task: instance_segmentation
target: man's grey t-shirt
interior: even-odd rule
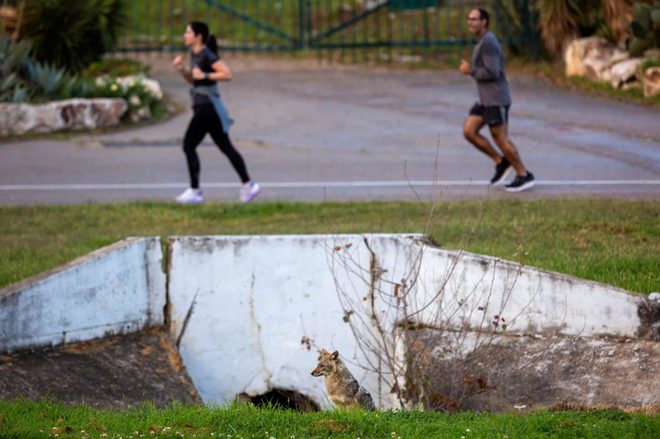
[[[476,79],[479,96],[479,103],[484,106],[506,106],[511,105],[511,99],[509,88],[504,70],[504,55],[497,39],[489,30],[484,35],[478,42],[473,51],[471,75]]]
[[[209,73],[213,72],[212,65],[220,59],[219,55],[215,53],[207,47],[206,47],[197,54],[193,53],[191,55],[191,69],[198,66],[204,73]],[[198,105],[211,103],[210,97],[200,94],[194,94],[193,101],[193,105]],[[194,80],[193,86],[204,86],[215,85],[216,81],[201,79],[203,80]]]

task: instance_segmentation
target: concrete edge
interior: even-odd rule
[[[20,291],[28,287],[37,285],[49,278],[63,274],[65,272],[92,261],[97,260],[119,249],[123,248],[140,241],[152,237],[128,237],[119,241],[93,251],[62,265],[29,277],[0,289],[0,297],[10,295]]]

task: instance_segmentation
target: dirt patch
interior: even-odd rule
[[[7,400],[23,397],[30,400],[40,400],[45,398],[70,404],[83,404],[104,408],[118,408],[136,405],[148,400],[160,407],[170,406],[174,400],[189,403],[200,403],[200,398],[186,373],[179,356],[165,332],[161,330],[150,330],[139,333],[82,343],[71,344],[61,347],[0,356],[0,398]]]
[[[612,407],[656,413],[660,410],[660,343],[646,340],[594,339],[571,337],[524,337],[500,336],[487,345],[462,357],[451,352],[444,341],[431,330],[424,330],[429,354],[418,355],[427,380],[426,396],[434,400],[435,409],[504,412],[521,412],[560,407]],[[200,403],[200,398],[186,373],[177,351],[165,332],[161,330],[151,330],[140,333],[47,349],[0,356],[0,398],[8,400],[24,397],[31,400],[51,399],[69,404],[83,404],[105,408],[122,408],[150,401],[160,407],[170,406],[173,401]]]

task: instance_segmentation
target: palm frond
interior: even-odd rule
[[[539,23],[542,39],[549,52],[555,55],[561,53],[567,41],[571,40],[579,35],[578,31],[579,27],[578,19],[581,9],[578,1],[573,0],[537,0],[537,5],[539,12]]]
[[[632,8],[634,1],[632,0],[603,0],[603,6],[605,18],[609,27],[616,41],[620,41],[631,34],[630,28],[632,20]]]

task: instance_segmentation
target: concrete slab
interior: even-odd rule
[[[480,382],[510,382],[516,376],[530,383],[538,382],[540,371],[551,370],[558,374],[556,384],[564,389],[551,394],[573,402],[565,390],[578,387],[613,401],[615,392],[622,392],[619,400],[634,405],[658,403],[660,396],[648,391],[634,397],[621,390],[622,380],[596,393],[597,376],[585,383],[574,373],[559,373],[568,363],[571,349],[583,349],[602,356],[603,350],[620,371],[633,367],[626,375],[654,376],[660,363],[643,357],[657,351],[657,342],[638,339],[637,334],[658,322],[642,320],[637,310],[644,298],[616,288],[489,257],[440,249],[420,234],[199,236],[169,238],[167,272],[163,272],[160,238],[130,238],[99,250],[62,267],[0,290],[0,353],[0,370],[34,371],[43,382],[47,374],[42,365],[56,359],[92,370],[101,357],[77,358],[70,352],[91,353],[99,346],[109,347],[107,336],[137,332],[156,325],[165,355],[178,358],[176,376],[188,374],[203,403],[215,404],[260,397],[277,391],[294,392],[321,407],[330,407],[323,380],[311,376],[320,349],[337,350],[360,383],[369,390],[379,408],[397,408],[405,404],[392,389],[395,383],[402,389],[411,357],[429,366],[431,376],[446,367],[455,385],[478,373]],[[504,410],[516,401],[501,395],[494,400],[472,399],[475,409]],[[0,396],[24,389],[34,397],[43,384],[4,382],[0,378]],[[506,373],[494,373],[487,368],[504,361],[501,352],[521,360]],[[141,361],[151,364],[152,347],[144,347],[136,356],[134,347],[128,347],[135,368]],[[516,397],[547,401],[509,383],[518,389]],[[70,343],[97,339],[77,349]],[[590,367],[584,353],[579,370]],[[108,397],[121,405],[114,389]],[[472,408],[465,398],[452,401]],[[635,343],[619,350],[617,343]],[[640,358],[625,358],[631,350]],[[598,373],[606,377],[610,373],[601,367]],[[64,345],[54,350],[40,348]],[[553,381],[543,376],[545,386]],[[72,397],[63,391],[62,398]]]
[[[383,354],[402,355],[398,345],[406,342],[398,329],[405,323],[420,327],[439,328],[465,336],[479,333],[512,336],[557,336],[586,337],[601,336],[634,338],[641,324],[636,308],[643,298],[616,288],[479,255],[443,250],[427,244],[421,235],[325,235],[176,237],[170,239],[169,298],[172,334],[199,394],[206,403],[222,403],[234,400],[240,394],[255,396],[277,388],[298,391],[322,406],[329,406],[323,382],[310,376],[319,349],[338,350],[358,380],[369,390],[379,408],[399,407],[399,402],[391,390],[394,381],[402,378],[403,356],[395,364],[382,362]]]
[[[63,266],[29,278],[23,281],[0,290],[0,352],[57,345],[103,337],[115,334],[135,332],[147,327],[158,326],[164,324],[165,290],[165,274],[162,268],[162,253],[158,237],[152,238],[129,238],[98,250]]]

